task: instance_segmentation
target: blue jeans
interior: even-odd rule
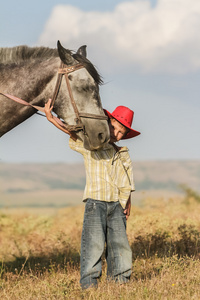
[[[105,244],[106,242],[107,277],[117,282],[125,283],[129,281],[131,273],[132,261],[132,253],[128,241],[126,233],[126,217],[123,212],[123,209],[119,202],[107,202],[90,199],[88,199],[85,208],[85,210],[81,243],[81,277],[80,282],[83,289],[93,286],[97,286],[97,279],[101,276],[102,270],[102,266],[101,257],[103,253]]]

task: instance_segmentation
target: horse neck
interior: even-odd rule
[[[47,61],[37,62],[28,61],[22,65],[17,65],[12,68],[8,66],[5,66],[5,71],[1,73],[5,75],[2,79],[0,76],[0,83],[6,82],[6,85],[1,84],[1,90],[7,93],[12,94],[23,99],[28,102],[34,104],[43,104],[44,100],[44,94],[47,94],[51,92],[51,81],[55,78],[56,74],[59,64],[59,59],[53,58]]]
[[[10,65],[1,66],[0,79],[0,91],[9,94],[16,96],[32,104],[43,106],[48,99],[53,94],[54,82],[56,79],[57,70],[60,62],[59,58],[51,58],[46,61],[34,62],[33,61],[24,63],[19,65]],[[15,127],[27,119],[37,111],[29,107],[24,106],[17,104],[13,101],[0,97],[0,103],[1,107],[0,116],[0,136],[1,136]]]

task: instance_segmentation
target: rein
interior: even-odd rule
[[[56,100],[59,93],[60,88],[62,81],[63,75],[65,75],[65,78],[69,95],[71,103],[73,107],[76,116],[75,120],[77,124],[75,125],[70,125],[62,121],[57,117],[53,116],[57,123],[66,129],[70,131],[78,131],[83,130],[84,134],[86,134],[85,132],[85,128],[81,120],[81,117],[86,118],[99,119],[104,120],[108,120],[108,117],[104,115],[93,114],[87,113],[79,113],[76,103],[74,99],[69,80],[68,74],[69,74],[79,69],[84,68],[84,66],[83,65],[79,63],[75,65],[69,66],[68,66],[61,62],[61,65],[58,71],[58,74],[55,88],[53,94],[52,99],[51,106],[54,106]],[[45,113],[44,108],[39,106],[33,105],[26,101],[20,98],[4,93],[0,92],[0,94],[16,102],[26,106],[30,106],[39,111]]]

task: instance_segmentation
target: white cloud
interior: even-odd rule
[[[163,72],[186,73],[200,69],[200,41],[199,37],[200,23],[200,0],[158,0],[156,7],[151,7],[150,0],[137,0],[122,3],[116,6],[115,10],[111,12],[88,12],[82,11],[78,8],[68,5],[59,5],[54,8],[50,17],[39,39],[39,43],[43,45],[54,46],[59,38],[66,48],[75,49],[82,44],[87,44],[92,55],[105,64],[109,61],[109,66],[117,65],[117,67],[126,66],[137,67],[146,72]]]

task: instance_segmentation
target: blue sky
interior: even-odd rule
[[[1,3],[0,18],[0,47],[10,47],[23,44],[31,46],[41,46],[56,47],[56,43],[59,38],[63,45],[67,48],[76,50],[82,44],[87,44],[88,57],[98,68],[104,79],[105,84],[100,89],[103,106],[112,112],[117,105],[126,105],[133,109],[135,113],[133,127],[142,132],[141,136],[129,141],[125,141],[121,144],[128,146],[133,160],[200,159],[200,141],[199,137],[200,121],[200,103],[199,99],[200,91],[200,40],[199,36],[200,24],[200,5],[199,0],[162,0],[152,1],[148,0],[126,1],[115,0],[103,1],[76,0],[72,1],[37,1],[31,2],[22,0],[14,1],[7,1]],[[81,157],[69,149],[67,136],[51,126],[45,119],[38,116],[34,116],[0,139],[0,161],[5,162],[71,162],[80,161]]]
[[[51,0],[45,1],[41,1],[37,0],[33,1],[20,0],[16,1],[12,0],[8,0],[1,4],[0,16],[1,34],[1,47],[4,47],[22,44],[32,45],[36,43],[40,34],[43,29],[46,22],[54,7],[59,4],[67,5],[71,5],[79,8],[84,11],[109,11],[113,9],[117,4],[124,1],[115,0],[103,1],[87,1],[78,0],[64,1]]]

